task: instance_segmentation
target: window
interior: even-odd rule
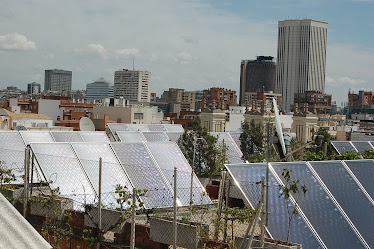
[[[134,119],[143,119],[143,113],[134,113]]]

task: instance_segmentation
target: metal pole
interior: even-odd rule
[[[249,238],[248,247],[246,248],[250,249],[251,247],[252,242],[254,237],[254,231],[255,233],[257,223],[259,219],[260,214],[263,212],[263,203],[261,202],[257,213],[255,217],[255,220],[253,225],[251,234]]]
[[[226,196],[225,205],[226,208],[225,213],[225,219],[224,230],[223,241],[226,242],[227,234],[227,229],[228,217],[228,213],[227,213],[229,206],[229,202],[230,186],[230,177],[227,177],[227,180],[225,186],[225,192]]]
[[[34,170],[34,160],[35,156],[36,155],[32,154],[31,169],[30,185],[30,196],[32,196],[33,181],[33,177],[35,176],[33,176]]]
[[[267,126],[267,144],[266,163],[266,177],[265,181],[266,191],[265,210],[265,226],[268,226],[268,210],[269,192],[269,169],[270,151],[270,124],[268,121]]]
[[[219,189],[218,202],[217,219],[215,226],[215,230],[214,235],[216,239],[218,237],[219,229],[219,224],[221,216],[221,212],[222,208],[223,198],[224,194],[223,194],[225,182],[226,181],[227,171],[222,171],[221,174],[221,179]]]
[[[135,223],[136,205],[136,190],[137,189],[133,188],[132,199],[132,204],[131,211],[132,209],[131,224],[131,236],[130,245],[130,249],[135,249]]]
[[[174,167],[174,206],[173,204],[174,208],[173,227],[173,249],[176,249],[177,247],[177,169],[178,168]]]
[[[99,186],[98,207],[98,218],[99,240],[98,245],[100,249],[101,247],[101,238],[102,224],[101,219],[102,221],[102,212],[101,214],[102,208],[101,190],[102,180],[102,159],[100,156],[99,161]]]
[[[260,243],[261,243],[260,247],[263,248],[264,244],[264,236],[265,232],[264,219],[265,212],[266,211],[262,210],[261,215],[261,219],[260,230],[261,228]],[[265,195],[265,180],[263,176],[261,179],[261,202],[264,203]]]
[[[194,143],[193,156],[192,169],[191,174],[190,191],[190,210],[192,210],[193,198],[193,178],[195,166],[195,161],[196,145],[197,140],[198,139],[194,138]]]
[[[28,145],[25,150],[25,154],[24,169],[24,175],[25,173],[24,180],[24,202],[23,211],[23,215],[26,219],[27,208],[28,194],[29,173],[30,153],[30,149],[29,145]]]

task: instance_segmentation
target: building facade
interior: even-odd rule
[[[245,98],[245,94],[249,92],[253,92],[262,91],[264,92],[275,91],[276,81],[276,64],[271,56],[257,56],[257,60],[242,60],[241,64],[240,83],[240,88],[239,105],[244,106],[246,101]]]
[[[99,100],[107,98],[113,98],[113,86],[110,85],[109,82],[106,81],[102,78],[101,78],[91,83],[86,84],[86,99],[89,100]]]
[[[30,94],[39,94],[41,91],[41,85],[35,82],[28,84],[27,87],[27,93]]]
[[[212,108],[224,110],[228,110],[229,106],[233,106],[237,105],[237,98],[236,91],[230,89],[218,88],[209,88],[211,89],[207,89],[203,90],[203,98],[201,102],[199,105],[200,109],[206,109],[207,106],[207,108],[212,109]],[[202,106],[205,101],[206,107]],[[212,105],[216,105],[213,108]]]
[[[71,90],[72,84],[72,71],[67,71],[59,69],[53,69],[51,70],[45,70],[45,80],[44,91],[56,91],[61,92],[62,97],[63,96],[68,96]]]
[[[186,91],[183,89],[171,88],[170,87],[168,91],[164,91],[163,95],[164,97],[164,102],[171,104],[180,104],[180,107],[181,111],[188,111],[195,110],[195,99],[196,93],[194,92]]]
[[[123,97],[123,98],[132,102],[150,102],[150,98],[151,92],[150,93],[151,76],[151,72],[145,71],[139,71],[124,69],[115,72],[114,81],[114,98],[118,98]]]
[[[332,95],[325,94],[315,91],[306,91],[302,93],[296,93],[295,96],[294,103],[297,103],[299,108],[303,106],[304,102],[308,104],[309,111],[312,112],[315,110],[317,114],[327,113],[331,113],[331,109]],[[294,105],[293,110],[294,112],[298,112],[300,110],[295,110],[296,105]]]
[[[348,106],[351,107],[369,107],[374,106],[374,92],[370,91],[364,91],[360,90],[358,94],[351,92],[348,93]]]
[[[324,22],[307,19],[303,20],[287,20],[278,22],[278,51],[277,68],[276,91],[282,94],[282,111],[287,112],[291,111],[293,106],[295,93],[301,93],[307,91],[317,91],[323,93],[325,92],[326,51],[327,41],[327,34],[328,24]]]

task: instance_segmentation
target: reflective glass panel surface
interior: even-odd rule
[[[109,142],[109,139],[105,132],[101,131],[81,131],[79,132],[81,136],[82,137],[84,142]]]
[[[363,246],[353,231],[329,197],[307,167],[305,162],[295,162],[293,163],[271,163],[271,164],[284,184],[285,181],[281,174],[285,168],[290,171],[291,181],[300,180],[299,186],[306,185],[308,189],[305,196],[298,197],[298,203],[306,216],[321,238],[328,248],[363,248]]]
[[[350,151],[356,152],[355,148],[353,147],[349,141],[331,141],[332,144],[339,154],[342,154],[347,152]]]
[[[261,184],[257,184],[266,173],[266,164],[239,164],[237,165],[226,165],[226,167],[239,186],[250,203],[252,207],[256,207],[257,203],[261,200]],[[279,186],[271,174],[269,174],[269,206],[268,229],[274,239],[286,241],[288,228],[288,217],[287,206],[293,204],[289,204],[284,198],[279,198]],[[319,244],[300,216],[296,216],[291,222],[290,236],[289,241],[301,244],[304,249],[308,249],[321,248]]]
[[[163,132],[142,132],[144,137],[145,137],[146,141],[152,142],[153,141],[169,141],[169,140],[165,133]]]
[[[374,173],[374,161],[372,160],[346,160],[348,161],[344,161],[348,167],[352,172],[365,189],[371,197],[373,200],[374,198],[374,183],[373,179]]]
[[[168,136],[168,140],[171,141],[177,142],[180,137],[183,133],[184,132],[166,132],[167,136]]]
[[[125,172],[115,156],[108,143],[71,143],[78,157],[82,163],[95,189],[98,190],[99,182],[99,158],[102,157],[102,189],[103,203],[110,207],[118,207],[116,200],[118,197],[115,192],[117,184],[127,188],[131,193],[132,189],[132,185],[129,180]]]
[[[178,197],[181,201],[181,205],[188,206],[190,202],[190,198],[191,174],[192,170],[186,159],[175,142],[146,142],[146,144],[161,170],[169,184],[173,190],[174,180],[173,176],[174,174],[174,167],[176,167],[178,172],[177,173]],[[195,174],[192,175],[193,183],[193,200],[192,200],[194,204],[210,204],[211,202],[210,198],[206,194],[205,190],[198,179]]]
[[[86,175],[85,174],[79,161],[76,157],[69,143],[32,143],[31,147],[36,157],[36,159],[47,181],[51,181],[51,185],[54,189],[58,188],[62,196],[65,196],[74,200],[81,205],[94,203],[95,197],[95,193]]]
[[[134,143],[111,143],[112,146],[120,161],[124,167],[136,189],[143,190],[147,190],[146,196],[142,197],[145,204],[146,208],[165,207],[173,207],[173,195],[162,175],[160,171],[143,143]]]
[[[374,231],[374,206],[369,201],[357,185],[343,166],[340,161],[335,161],[331,162],[309,162],[317,173],[331,193],[335,198],[366,241],[370,247],[374,248],[374,236],[372,236],[372,231]]]
[[[146,124],[128,124],[129,129],[132,131],[149,131],[148,125]]]
[[[120,140],[120,141],[125,142],[144,142],[145,140],[144,136],[143,136],[142,132],[132,131],[118,131],[117,134]]]
[[[164,125],[162,124],[148,124],[148,127],[150,131],[166,131],[166,129]]]
[[[83,140],[79,133],[79,132],[70,131],[64,132],[66,131],[51,131],[51,135],[52,135],[56,143],[57,142],[83,142]]]
[[[365,141],[352,141],[353,146],[354,145],[358,152],[363,152],[367,150],[372,149],[372,147],[370,143],[371,142]]]
[[[241,163],[244,161],[240,158],[242,157],[242,153],[241,152],[238,148],[236,144],[231,137],[229,133],[225,132],[211,132],[211,135],[216,136],[218,136],[218,142],[217,142],[219,146],[222,146],[224,141],[225,147],[226,145],[225,152],[225,153],[229,163]]]
[[[182,125],[178,124],[164,124],[165,127],[167,131],[183,132],[184,132],[184,127],[183,129]]]
[[[20,131],[21,137],[23,138],[24,142],[26,145],[32,142],[54,142],[54,141],[49,131]]]

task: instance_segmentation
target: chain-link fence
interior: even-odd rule
[[[227,176],[220,186],[213,187],[217,191],[209,194],[217,198],[212,200],[195,174],[188,170],[161,168],[164,185],[132,189],[132,183],[117,184],[119,164],[104,157],[101,193],[99,186],[99,169],[97,160],[86,158],[77,159],[71,155],[68,149],[61,146],[52,153],[41,153],[48,148],[34,146],[35,151],[40,151],[37,155],[30,155],[29,162],[30,167],[26,190],[19,188],[21,194],[14,195],[12,200],[18,206],[20,211],[52,245],[60,246],[67,243],[71,246],[73,242],[81,248],[92,248],[100,243],[104,249],[116,245],[144,248],[180,247],[185,248],[239,248],[235,242],[238,237],[248,237],[261,234],[260,219],[262,211],[255,207],[250,207],[246,204],[263,202],[263,181],[240,183],[241,189],[237,187],[236,183]],[[252,193],[251,200],[246,200],[243,196],[243,191]],[[257,222],[257,227],[253,226]]]

